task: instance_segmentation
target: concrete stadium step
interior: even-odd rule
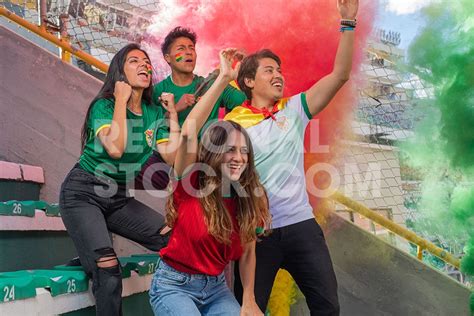
[[[10,200],[8,201],[0,202],[0,247],[1,251],[0,260],[0,272],[5,271],[12,271],[32,269],[43,269],[66,262],[77,255],[73,244],[67,233],[61,218],[58,205],[41,200],[29,201]]]
[[[23,164],[19,164],[11,162],[0,161],[0,201],[17,200],[39,200],[40,196],[40,187],[44,182],[44,170],[40,167]]]

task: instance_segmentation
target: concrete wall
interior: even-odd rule
[[[61,61],[58,57],[19,35],[0,25],[0,49],[2,56],[0,63],[0,92],[1,96],[0,101],[0,160],[39,166],[44,169],[45,183],[42,187],[40,198],[50,203],[58,202],[60,186],[67,173],[78,159],[80,152],[80,133],[88,105],[100,89],[102,82],[75,67]],[[148,252],[142,247],[118,236],[113,236],[118,256],[125,256],[135,253]],[[155,209],[163,210],[163,202],[144,192],[137,192],[137,198]]]
[[[43,167],[45,171],[45,183],[41,191],[41,198],[49,202],[57,202],[59,188],[67,172],[74,164],[80,154],[80,132],[86,111],[89,103],[101,87],[101,82],[80,70],[63,62],[52,54],[5,28],[0,25],[0,50],[2,54],[1,66],[0,103],[0,125],[1,129],[0,140],[0,160],[29,164]]]
[[[444,316],[448,315],[469,316],[469,289],[446,275],[434,269],[347,221],[336,215],[332,215],[324,229],[327,242],[330,251],[338,282],[338,290],[342,316],[376,316],[380,315],[409,316]],[[292,315],[310,315],[303,299],[292,308]]]

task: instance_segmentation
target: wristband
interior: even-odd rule
[[[340,23],[342,27],[343,26],[356,27],[357,21],[356,19],[352,20],[348,19],[341,19]]]
[[[343,26],[340,28],[340,32],[342,32],[342,33],[346,31],[354,31],[354,29],[356,28],[347,26]]]

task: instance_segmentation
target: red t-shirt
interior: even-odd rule
[[[239,234],[239,228],[236,216],[236,206],[234,198],[224,198],[224,205],[231,215],[234,229],[231,235],[231,245],[226,245],[216,240],[213,236],[209,234],[207,226],[205,222],[203,210],[199,200],[196,196],[198,181],[198,172],[193,172],[177,182],[173,197],[178,216],[172,231],[168,245],[164,248],[160,250],[159,254],[164,261],[175,269],[182,272],[192,274],[203,274],[215,276],[219,275],[230,261],[236,260],[242,256],[242,247]]]

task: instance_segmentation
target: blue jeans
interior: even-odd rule
[[[217,276],[212,276],[197,274],[190,274],[177,271],[162,260],[161,259],[154,276],[149,292],[151,305],[155,315],[163,316],[168,315],[185,316],[200,315],[240,315],[240,306],[228,287],[225,281],[224,272]]]

